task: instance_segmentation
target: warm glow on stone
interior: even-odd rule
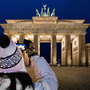
[[[56,64],[57,58],[57,48],[56,43],[59,42],[61,43],[61,65],[71,65],[71,55],[72,55],[72,61],[72,65],[85,65],[87,60],[89,66],[90,64],[90,45],[86,45],[86,48],[85,45],[85,38],[86,30],[89,26],[90,24],[85,24],[84,21],[85,21],[84,19],[80,20],[67,20],[58,20],[58,17],[54,16],[52,17],[32,17],[32,20],[6,20],[7,24],[0,24],[4,29],[4,34],[8,35],[14,42],[17,42],[17,40],[21,43],[23,43],[23,40],[26,39],[31,40],[36,46],[36,50],[38,53],[39,56],[40,54],[40,42],[50,42],[51,44],[51,64],[54,65]],[[26,53],[27,52],[23,52],[23,55],[25,60],[25,64],[28,65],[29,63],[29,59]],[[72,44],[72,49],[71,48],[71,42]],[[73,54],[71,54],[71,49],[72,51],[72,53]],[[20,47],[22,47],[21,45]]]

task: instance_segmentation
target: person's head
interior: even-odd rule
[[[0,36],[0,46],[3,48],[5,48],[9,46],[10,42],[10,40],[8,36],[4,34]]]
[[[25,49],[27,49],[25,50],[30,49],[30,43],[32,43],[32,41],[24,39]]]
[[[24,39],[25,48],[26,52],[28,55],[28,57],[35,56],[33,55],[38,55],[36,51],[36,49],[34,43],[32,41]]]

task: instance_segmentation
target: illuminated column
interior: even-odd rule
[[[38,35],[35,34],[34,37],[34,44],[36,48],[37,53],[38,51],[38,44],[39,46],[38,39]]]
[[[74,43],[73,45],[74,40],[73,38],[72,43],[72,65],[75,65],[75,60],[74,55],[75,57],[74,52]]]
[[[56,65],[57,57],[57,52],[56,49],[57,51],[56,42],[56,35],[52,35],[51,40],[51,65]]]
[[[23,33],[19,33],[19,43],[23,43],[24,39],[25,39],[25,35]]]
[[[23,51],[23,54],[25,65],[29,65],[29,58],[27,53],[25,52],[27,51]]]
[[[66,35],[62,38],[62,42],[61,46],[62,50],[61,48],[62,52],[60,53],[62,53],[61,60],[61,65],[71,65],[71,48],[70,35]]]
[[[38,54],[40,57],[40,36],[38,36]]]
[[[79,51],[80,59],[79,57],[80,61],[80,65],[86,65],[86,61],[85,50],[85,34],[80,34],[79,37],[79,48],[80,46]]]
[[[80,40],[79,35],[76,34],[74,38],[73,37],[72,46],[72,65],[78,66],[79,64],[80,66],[80,42],[79,38]]]
[[[65,56],[66,55],[65,52],[65,35],[62,39],[61,46],[61,65],[66,65],[66,61]]]
[[[67,65],[71,65],[71,40],[70,42],[71,38],[70,40],[70,35],[66,35],[65,37],[65,41],[66,51],[66,59]]]
[[[85,45],[86,55],[86,65],[90,67],[90,43],[88,43]]]

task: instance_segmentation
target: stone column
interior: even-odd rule
[[[23,54],[25,65],[29,65],[29,58],[27,53],[25,52],[27,51],[23,51]]]
[[[23,43],[24,39],[25,39],[25,35],[23,33],[19,33],[19,43]]]
[[[52,35],[51,40],[51,65],[56,65],[57,57],[57,52],[56,39],[56,35]]]
[[[86,61],[85,50],[85,34],[80,34],[79,37],[79,45],[80,49],[79,51],[80,59],[79,57],[80,61],[80,65],[86,65]]]
[[[66,65],[70,66],[71,64],[71,46],[70,35],[66,34],[62,39],[62,46],[61,44],[62,51],[61,64],[62,65]]]
[[[66,54],[65,49],[65,35],[62,39],[61,44],[61,65],[66,65],[66,61],[65,56],[66,55],[65,52]]]
[[[71,64],[71,42],[70,35],[66,35],[65,37],[65,41],[66,51],[66,61],[68,66],[72,65]]]
[[[85,45],[86,55],[86,65],[90,67],[90,43],[88,43]]]
[[[38,35],[34,35],[34,44],[36,48],[37,53],[38,51]]]
[[[40,36],[38,36],[38,54],[40,57]]]
[[[75,35],[74,39],[73,37],[72,46],[72,65],[78,66],[79,64],[80,66],[80,57],[79,59],[80,55],[80,40],[79,35]]]

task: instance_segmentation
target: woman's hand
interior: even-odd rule
[[[35,56],[33,55],[38,55],[36,51],[35,45],[31,46],[30,45],[29,49],[26,49],[27,55],[28,53],[28,57]]]

